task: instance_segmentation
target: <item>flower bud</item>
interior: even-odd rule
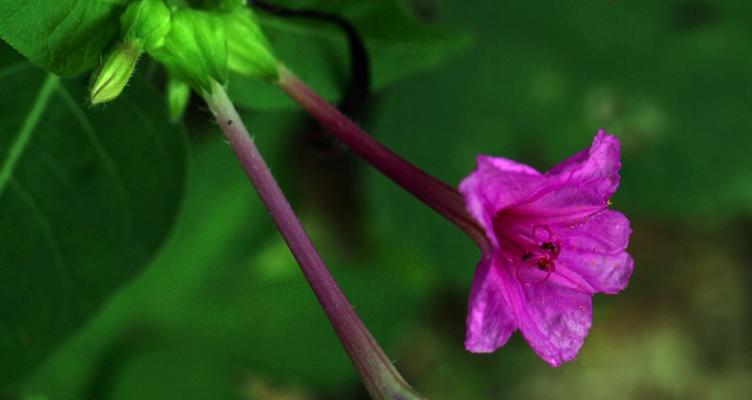
[[[109,54],[104,63],[97,73],[93,84],[90,90],[90,99],[92,104],[98,104],[113,100],[120,95],[130,78],[134,70],[141,52],[139,49],[127,42],[120,42]]]
[[[143,50],[150,51],[163,45],[165,36],[170,32],[170,11],[162,0],[141,0],[130,4],[120,18],[121,28],[121,34],[124,41],[131,43]]]
[[[242,9],[225,15],[224,20],[227,32],[228,69],[243,75],[262,79],[273,80],[278,79],[278,62],[270,50],[270,46],[255,20],[255,16],[250,9]]]
[[[245,6],[245,0],[203,0],[202,3],[204,8],[213,9],[217,9],[223,11],[232,11],[240,8]]]
[[[188,104],[190,97],[190,86],[186,83],[171,75],[169,76],[167,84],[167,98],[169,115],[172,121],[178,121],[182,116]]]
[[[93,105],[113,100],[118,97],[131,77],[141,53],[145,50],[151,50],[162,46],[165,36],[170,32],[170,12],[162,0],[140,0],[130,4],[120,18],[121,28],[121,40],[110,52],[107,56],[104,63],[95,75],[94,82],[90,90],[90,99]]]
[[[212,87],[211,80],[223,83],[227,82],[227,53],[225,27],[222,17],[206,11],[187,9],[181,9],[173,13],[171,23],[171,29],[164,42],[163,46],[149,50],[149,54],[166,67],[171,74],[188,84],[200,93],[211,93]]]

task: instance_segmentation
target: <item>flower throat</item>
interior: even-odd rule
[[[515,278],[523,284],[532,285],[545,281],[556,268],[556,263],[561,247],[559,242],[551,230],[547,225],[529,225],[501,213],[493,219],[494,231],[499,241],[500,250],[508,260],[512,267]]]

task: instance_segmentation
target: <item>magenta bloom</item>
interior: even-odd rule
[[[575,154],[543,174],[526,165],[500,157],[478,156],[476,170],[461,182],[459,188],[465,199],[467,209],[484,230],[492,248],[484,254],[476,269],[469,300],[465,346],[470,352],[491,352],[504,345],[517,328],[536,353],[551,365],[556,366],[575,357],[591,325],[591,297],[596,292],[614,294],[625,288],[633,268],[633,261],[626,249],[631,231],[627,218],[621,213],[607,209],[610,197],[619,185],[620,143],[614,136],[599,131],[590,147]]]

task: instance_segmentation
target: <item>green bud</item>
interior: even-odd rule
[[[228,69],[243,75],[268,80],[274,80],[278,78],[278,61],[272,53],[270,45],[256,22],[255,15],[248,9],[241,9],[223,16],[227,32]]]
[[[97,104],[106,102],[114,99],[119,96],[129,80],[134,70],[141,53],[139,49],[126,42],[121,42],[115,48],[111,50],[104,63],[97,73],[90,91],[90,99],[92,104]]]
[[[167,85],[167,93],[168,109],[171,120],[177,121],[181,118],[187,107],[190,97],[190,86],[184,82],[171,75],[170,74]]]
[[[111,50],[102,66],[97,72],[90,90],[90,99],[93,105],[113,100],[118,97],[131,77],[142,51],[156,49],[164,43],[164,39],[170,30],[170,11],[161,0],[140,0],[130,4],[120,18],[121,26],[121,41]]]
[[[203,0],[202,3],[203,7],[209,9],[215,9],[223,11],[231,11],[236,10],[245,6],[246,0]]]
[[[131,43],[143,50],[150,51],[163,45],[165,36],[170,32],[170,11],[162,0],[140,0],[130,4],[120,18],[121,28],[121,34],[124,41]]]
[[[150,50],[149,54],[165,66],[171,74],[190,85],[201,94],[211,93],[211,79],[224,84],[227,80],[227,53],[225,27],[221,17],[212,13],[204,11],[187,9],[180,9],[172,14],[171,29],[162,47]]]

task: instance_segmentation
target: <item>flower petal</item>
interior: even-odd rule
[[[552,226],[554,232],[561,246],[561,251],[557,258],[556,275],[560,275],[569,280],[582,290],[592,293],[599,292],[614,294],[622,290],[626,287],[633,268],[633,260],[625,250],[627,246],[631,230],[627,219],[622,213],[610,210],[602,210],[580,221]]]
[[[522,203],[514,207],[514,212],[523,215],[534,215],[538,217],[554,218],[560,216],[585,215],[606,207],[609,198],[614,192],[619,184],[620,154],[620,144],[617,138],[600,130],[594,138],[591,146],[577,153],[554,167],[545,174],[549,181]]]
[[[616,137],[607,133],[603,130],[599,130],[593,139],[591,146],[582,150],[567,158],[550,169],[546,174],[553,175],[557,175],[569,172],[575,172],[581,175],[594,174],[606,178],[612,175],[617,174],[620,168],[620,142]]]
[[[536,353],[552,366],[559,366],[562,362],[572,360],[580,349],[591,326],[591,295],[578,290],[559,285],[550,279],[539,284],[529,285],[517,284],[517,293],[522,304],[517,319],[521,333]]]
[[[481,224],[493,245],[498,246],[498,242],[493,229],[493,218],[497,212],[516,203],[530,195],[535,189],[543,184],[546,178],[532,167],[503,158],[480,155],[477,159],[477,168],[459,184],[459,190],[465,198],[466,207],[471,215]]]
[[[494,262],[492,257],[484,255],[479,263],[474,276],[468,304],[467,326],[465,344],[467,350],[473,352],[491,352],[504,345],[516,328],[515,320],[510,307],[504,297],[503,291],[505,286],[501,276],[499,265]]]

